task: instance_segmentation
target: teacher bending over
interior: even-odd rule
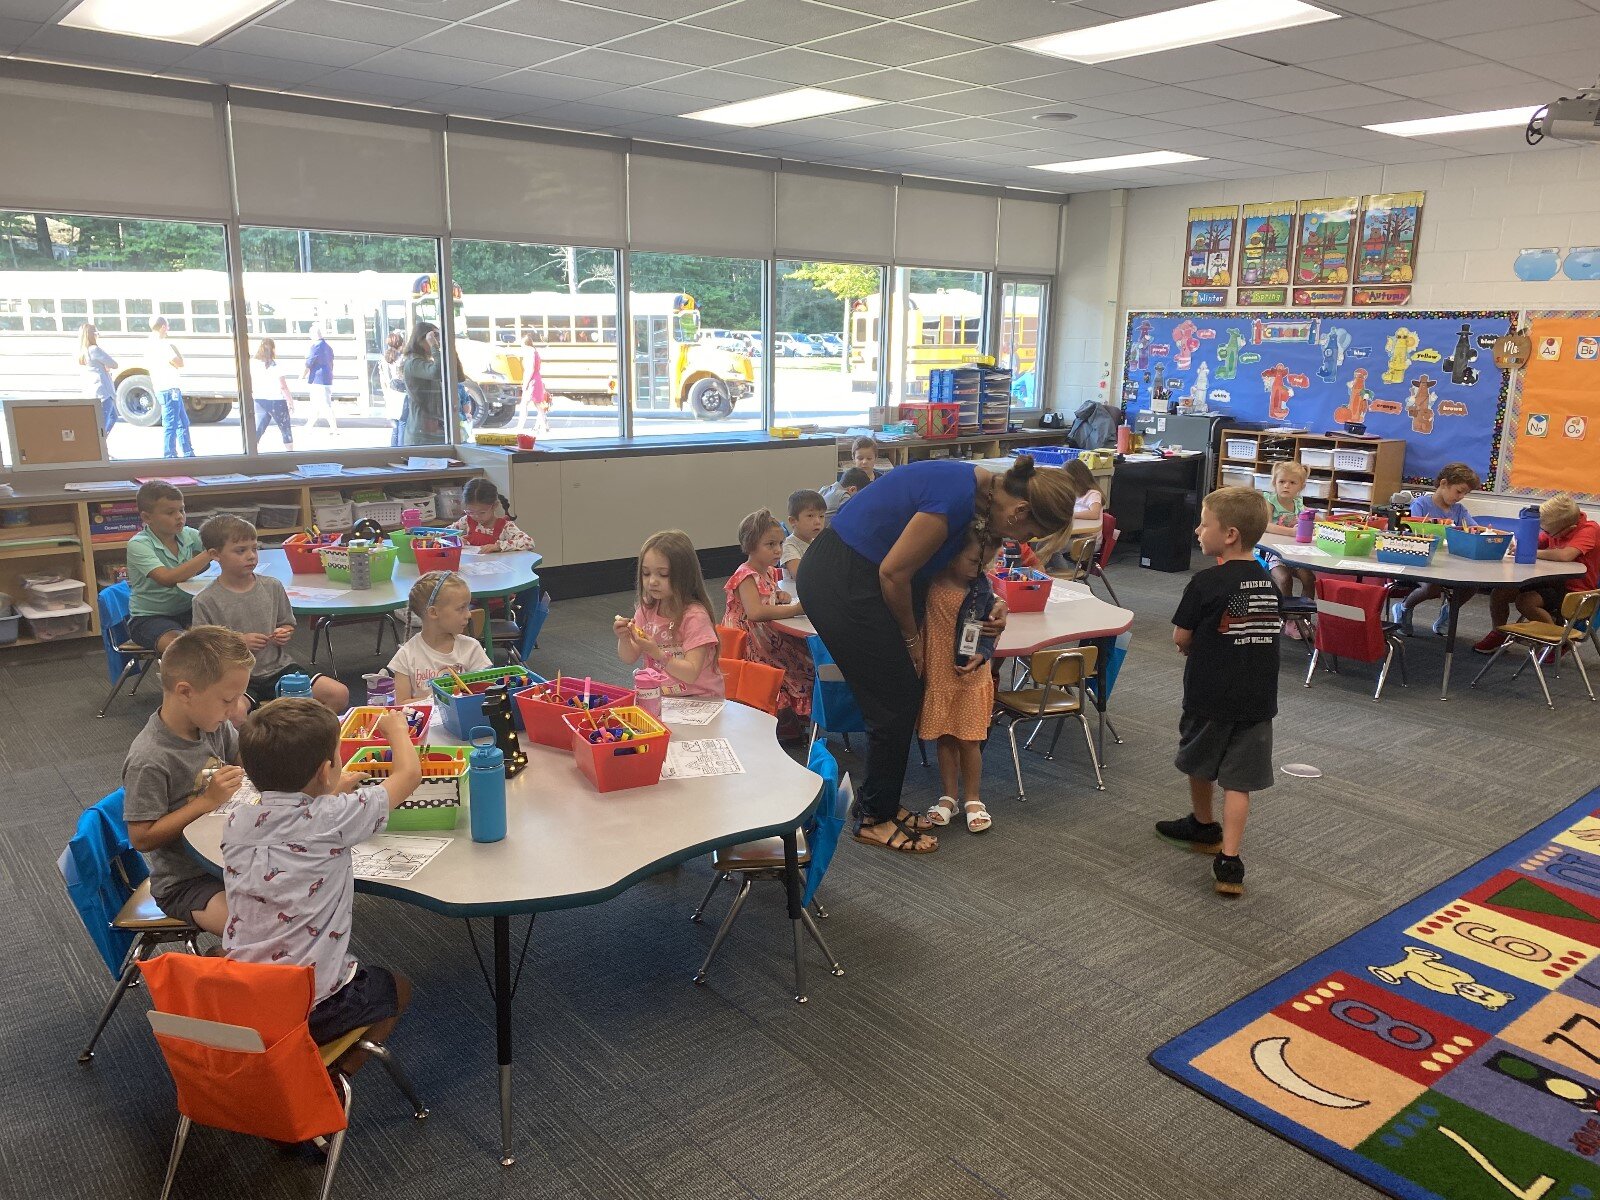
[[[907,853],[926,853],[938,848],[925,820],[900,806],[907,761],[923,697],[920,622],[930,581],[960,550],[970,525],[992,546],[1004,538],[1066,542],[1073,526],[1076,489],[1063,470],[1035,468],[1032,458],[1023,454],[1003,476],[964,462],[938,460],[913,463],[884,474],[852,498],[806,552],[797,587],[800,601],[853,692],[866,721],[869,743],[866,777],[859,790],[856,840]],[[1005,625],[1005,608],[999,605],[985,632],[996,634]]]

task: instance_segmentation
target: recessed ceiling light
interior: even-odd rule
[[[60,20],[59,25],[115,34],[196,45],[203,45],[273,5],[277,0],[82,0],[71,12]]]
[[[1295,0],[1210,0],[1208,2],[1013,43],[1019,48],[1083,63],[1094,64],[1183,47],[1225,40],[1262,32],[1335,19],[1341,15]]]
[[[1369,125],[1363,127],[1372,131],[1404,137],[1424,137],[1478,130],[1526,126],[1538,107],[1524,107]]]
[[[1068,161],[1046,164],[1035,164],[1036,169],[1072,174],[1082,173],[1119,172],[1124,170],[1207,160],[1203,157],[1169,151],[1149,152],[1084,160]]]
[[[1032,119],[1037,122],[1050,124],[1067,122],[1076,119],[1078,113],[1062,110],[1054,111],[1035,114]]]
[[[685,118],[746,127],[755,127],[880,105],[885,101],[818,88],[800,88],[789,91],[682,114]]]

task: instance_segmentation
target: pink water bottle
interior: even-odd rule
[[[636,670],[633,677],[637,706],[657,719],[661,718],[663,689],[666,685],[669,677],[664,673],[654,668],[646,666]]]
[[[408,531],[422,525],[422,515],[419,509],[413,507],[409,507],[404,509],[401,515],[401,526]]]
[[[1295,539],[1297,543],[1311,543],[1313,539],[1313,532],[1315,517],[1314,511],[1309,509],[1303,509],[1297,514],[1295,526]]]

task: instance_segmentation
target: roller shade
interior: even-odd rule
[[[626,155],[618,151],[464,133],[451,131],[447,135],[451,228],[454,236],[564,244],[622,246],[626,237]]]
[[[898,264],[992,270],[996,263],[998,196],[902,186],[898,193],[895,259]]]
[[[425,126],[255,107],[235,102],[230,107],[240,219],[245,223],[389,233],[435,235],[444,227],[442,130]]]
[[[894,255],[895,188],[886,184],[785,172],[777,175],[777,244],[780,257],[864,260],[888,263]]]
[[[631,247],[636,250],[739,257],[768,257],[775,248],[774,207],[774,175],[770,170],[635,153],[630,155],[628,199]]]
[[[1002,198],[1000,204],[999,249],[998,265],[1001,270],[1054,275],[1056,270],[1058,235],[1061,208],[1058,204]]]
[[[230,210],[220,96],[213,100],[154,95],[0,77],[0,206],[54,212],[110,213],[121,216],[225,219]]]

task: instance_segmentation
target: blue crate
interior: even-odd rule
[[[1053,467],[1062,467],[1067,462],[1080,456],[1081,451],[1077,448],[1062,446],[1041,446],[1027,448],[1017,452],[1032,455],[1036,466]]]
[[[444,686],[451,682],[447,676],[433,681],[431,687],[432,699],[445,729],[454,737],[466,739],[474,727],[486,724],[483,715],[483,694],[455,696]],[[461,676],[466,683],[475,683],[488,679],[508,676],[519,677],[521,682],[508,688],[508,697],[524,689],[548,681],[522,667],[509,666],[471,673]],[[520,709],[513,703],[511,707],[516,728],[522,728]]]

